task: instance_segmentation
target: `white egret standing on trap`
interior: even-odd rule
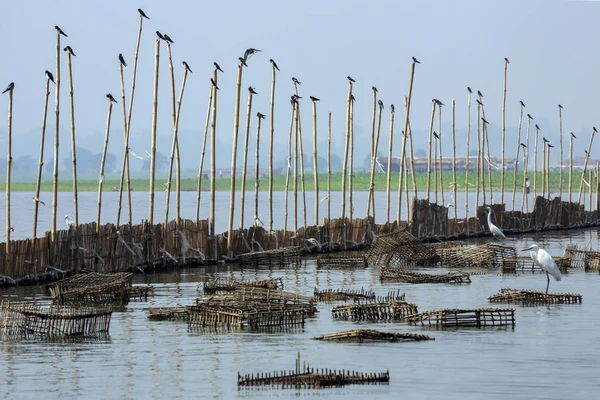
[[[549,276],[552,275],[556,281],[561,281],[562,275],[556,263],[550,255],[550,254],[543,249],[540,249],[538,245],[534,244],[523,250],[524,251],[530,250],[530,255],[534,263],[540,267],[546,273],[547,277],[547,282],[546,295],[548,292],[549,284],[550,280]]]
[[[505,239],[506,238],[502,231],[495,225],[491,222],[491,209],[490,207],[486,207],[487,218],[488,226],[490,231],[494,237],[501,238]]]
[[[67,229],[70,229],[70,226],[74,226],[74,221],[67,215],[65,215],[65,221]]]

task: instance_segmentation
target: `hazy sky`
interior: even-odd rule
[[[593,125],[600,126],[598,66],[599,61],[597,21],[600,16],[600,2],[551,0],[465,1],[259,1],[142,1],[91,0],[21,1],[0,1],[0,34],[3,39],[3,56],[0,65],[0,90],[13,80],[16,84],[14,114],[14,157],[27,153],[37,157],[45,81],[44,69],[55,70],[55,25],[59,25],[70,37],[62,39],[62,46],[71,45],[78,57],[74,58],[75,110],[78,145],[100,153],[105,129],[107,105],[105,94],[109,91],[120,101],[117,54],[122,53],[129,64],[125,77],[128,97],[139,18],[137,8],[141,6],[151,19],[144,23],[131,132],[133,146],[138,154],[150,149],[150,137],[155,31],[167,32],[172,38],[177,91],[181,83],[182,59],[187,61],[195,73],[188,77],[180,121],[183,166],[197,166],[213,61],[217,61],[226,72],[219,79],[218,135],[222,150],[217,163],[229,166],[237,60],[249,46],[264,50],[250,59],[249,68],[244,69],[240,126],[240,146],[249,84],[260,93],[254,100],[253,115],[258,111],[268,114],[271,70],[268,58],[275,59],[282,71],[278,74],[275,112],[276,158],[283,158],[290,116],[289,96],[293,93],[292,75],[301,80],[304,137],[309,144],[311,122],[309,94],[319,97],[319,140],[325,140],[328,110],[333,113],[333,147],[340,154],[343,144],[347,75],[354,77],[357,160],[366,157],[370,132],[373,84],[385,104],[380,151],[386,152],[390,103],[397,105],[396,133],[398,138],[403,124],[402,100],[407,90],[412,55],[419,59],[414,86],[411,119],[417,147],[425,148],[432,98],[438,98],[447,105],[443,112],[445,138],[450,138],[450,102],[456,98],[457,153],[464,154],[467,86],[483,92],[487,118],[491,123],[492,151],[499,149],[502,93],[503,57],[509,57],[507,111],[507,155],[514,153],[519,100],[523,100],[545,136],[558,147],[558,102],[563,105],[565,139],[571,130],[578,135],[576,153],[583,155]],[[171,139],[170,86],[165,46],[161,47],[158,151],[169,154]],[[70,154],[66,60],[62,51],[61,158]],[[122,155],[122,118],[120,104],[113,109],[111,151]],[[0,112],[0,146],[6,147],[6,112]],[[53,135],[53,98],[51,94],[47,134]],[[264,123],[262,147],[266,150],[268,125]],[[6,110],[7,96],[1,96],[1,110]],[[256,120],[253,116],[251,130],[253,138]],[[50,146],[45,158],[52,156]]]

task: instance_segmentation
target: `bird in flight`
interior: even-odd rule
[[[244,53],[243,57],[244,61],[246,61],[253,55],[259,52],[261,52],[262,51],[254,48],[248,48]]]

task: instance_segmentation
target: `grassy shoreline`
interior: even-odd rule
[[[358,172],[354,174],[353,186],[355,191],[367,191],[370,185],[370,174],[366,172]],[[34,180],[30,182],[11,182],[11,192],[18,192],[35,191],[36,184]],[[78,191],[83,192],[96,192],[98,188],[98,180],[78,180]],[[149,187],[149,179],[132,179],[131,186],[133,191],[147,191]],[[375,191],[385,191],[387,186],[386,174],[378,172],[375,176]],[[181,179],[181,191],[197,191],[197,179],[193,178]],[[216,191],[228,191],[230,187],[230,178],[217,178],[215,183]],[[331,174],[331,191],[341,191],[341,172]],[[416,178],[418,191],[426,190],[427,172],[418,172]],[[551,192],[556,192],[559,187],[559,172],[551,172],[549,178]],[[274,177],[274,191],[285,191],[285,175],[279,175]],[[452,191],[452,172],[443,172],[444,190],[449,193]],[[512,193],[513,185],[513,173],[508,171],[505,175],[505,193]],[[60,180],[58,190],[62,192],[72,191],[72,180]],[[465,171],[456,173],[458,183],[457,191],[464,192],[465,180]],[[120,185],[118,180],[105,180],[104,185],[104,191],[109,192]],[[492,177],[492,185],[495,190],[500,190],[501,176],[500,172],[493,172]],[[581,171],[573,171],[573,191],[578,192],[581,176]],[[327,191],[327,174],[319,174],[319,191]],[[305,189],[313,192],[313,174],[305,174]],[[268,191],[268,176],[262,176],[259,182],[259,191]],[[398,185],[398,172],[391,175],[391,191],[397,191]],[[469,191],[475,191],[475,173],[471,171],[469,175]],[[41,191],[46,192],[52,192],[52,182],[42,182]],[[517,191],[522,190],[523,174],[520,170],[517,175]],[[249,192],[254,191],[254,178],[248,177],[246,187]],[[163,184],[166,180],[157,179],[155,187],[156,191],[164,190]],[[563,191],[568,191],[568,173],[563,173]],[[202,191],[209,191],[209,180],[202,180]],[[538,172],[537,182],[538,192],[541,191],[541,172]],[[241,189],[241,179],[237,178],[236,183],[237,190]],[[412,179],[409,175],[408,180],[409,190],[412,190]],[[290,175],[289,190],[293,190],[293,181]],[[530,179],[533,192],[533,173],[528,174]],[[4,191],[6,186],[3,181],[0,185],[0,190]],[[596,192],[595,181],[590,183],[593,191]],[[489,190],[487,174],[485,180],[486,190]],[[434,191],[434,182],[432,174],[431,190]],[[300,179],[297,187],[301,187]],[[171,190],[175,190],[174,183]]]

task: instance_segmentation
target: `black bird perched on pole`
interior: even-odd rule
[[[482,120],[484,124],[489,124],[489,123],[486,119],[482,117],[481,120]]]
[[[468,93],[472,93],[472,89],[469,87],[467,87]]]
[[[385,108],[384,107],[384,105],[382,101],[383,100],[378,100],[378,104],[381,109]]]
[[[394,114],[395,110],[394,104],[391,104],[390,107],[392,114],[393,112]]]
[[[432,132],[434,136],[438,139],[440,138],[438,134],[434,131]]]
[[[538,131],[540,129],[538,125],[536,123],[535,127]]]
[[[527,148],[527,147],[524,143],[520,143],[520,144],[523,148]]]
[[[588,151],[586,150],[584,150],[585,154],[588,155]]]
[[[173,44],[174,42],[170,37],[167,33],[163,34],[164,40],[169,43]]]
[[[117,103],[117,102],[114,98],[111,93],[107,93],[109,94],[106,94],[106,96],[109,100],[111,102]]]
[[[510,63],[508,59],[508,58],[505,57],[504,59],[507,64]]]
[[[527,117],[531,120],[535,119],[529,114],[527,114]]]
[[[550,148],[554,148],[554,145],[548,144],[546,145]]]
[[[291,99],[291,101],[292,105],[296,103],[298,103],[298,96],[294,95],[292,95],[290,99]]]
[[[193,73],[193,72],[186,61],[182,61],[183,66],[184,64],[185,69],[191,73]]]
[[[523,101],[520,101],[520,105],[524,108],[526,108],[526,107]]]
[[[351,83],[355,83],[355,81],[351,76],[347,76],[347,78]]]
[[[593,131],[596,133],[598,133],[598,132],[596,128],[597,127],[593,127]]]
[[[270,61],[270,62],[276,70],[280,71],[280,70],[276,63],[273,59],[268,60]]]
[[[483,98],[484,97],[482,93],[478,90],[477,93],[480,98]]]
[[[63,31],[62,30],[59,26],[55,25],[54,27],[59,34],[64,36],[67,37],[69,36]]]
[[[573,138],[576,138],[576,136],[577,135],[573,134],[573,132],[570,133]]]
[[[372,86],[372,90],[376,93],[378,92],[377,88],[374,86]]]
[[[350,98],[352,102],[353,101],[354,102],[356,100],[354,96],[354,95],[351,94]]]
[[[148,19],[150,18],[144,13],[144,11],[140,8],[138,8],[138,13],[139,13],[141,17]]]
[[[301,83],[297,78],[293,77],[291,78],[294,84],[297,85],[301,85]]]
[[[295,94],[291,96],[293,98],[291,99],[297,102],[297,100],[304,98],[300,96]]]
[[[558,104],[558,107],[561,109],[564,107],[560,104]]]
[[[420,60],[419,62],[413,55],[412,59],[414,63],[420,64]]]
[[[48,79],[51,81],[55,84],[55,81],[53,75],[50,71],[46,70],[45,73]]]
[[[547,140],[544,136],[543,139],[544,143],[548,143],[550,141],[548,140]]]
[[[244,53],[243,57],[244,61],[248,60],[248,58],[255,54],[259,52],[261,52],[261,50],[256,49],[252,48],[248,48]]]
[[[483,107],[483,103],[478,99],[476,101],[479,105]]]
[[[218,90],[219,90],[219,89],[216,83],[213,78],[210,78],[210,80],[213,86]]]
[[[446,105],[443,104],[445,103],[443,103],[439,100],[434,98],[432,101],[436,103],[437,105],[441,107]]]
[[[241,57],[238,57],[238,59],[242,65],[245,65],[243,66],[248,67],[248,65],[246,63],[245,59]]]
[[[265,115],[259,112],[258,111],[257,116],[259,119],[264,119],[265,117]]]
[[[9,92],[13,90],[15,85],[14,82],[11,82],[7,87],[2,93],[3,94],[7,92]]]
[[[77,56],[76,55],[71,47],[72,46],[67,46],[64,48],[64,52],[65,51],[69,53],[73,56]]]
[[[311,101],[315,102],[320,101],[320,99],[316,97],[312,96],[310,96],[308,97],[312,100]]]
[[[123,66],[127,66],[127,65],[121,53],[119,53],[119,57],[118,55],[119,60]]]
[[[165,40],[165,38],[163,34],[162,34],[158,31],[156,31],[156,34],[159,39],[164,40]]]
[[[213,62],[213,64],[216,70],[220,71],[220,72],[224,73],[224,72],[221,68],[217,62]]]
[[[258,94],[253,87],[249,86],[248,89],[248,91],[252,94]]]

